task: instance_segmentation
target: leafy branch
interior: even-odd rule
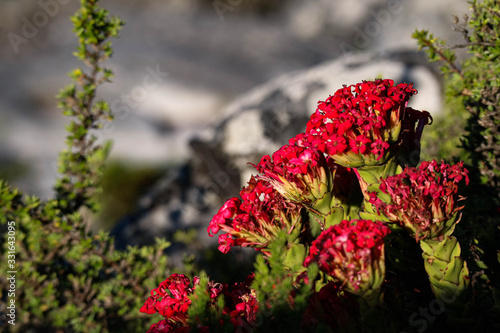
[[[64,114],[73,118],[67,129],[66,150],[60,154],[59,169],[62,175],[56,184],[56,198],[44,201],[11,188],[5,181],[0,180],[0,269],[4,273],[8,270],[8,249],[15,249],[16,291],[14,296],[9,295],[10,283],[4,278],[0,278],[0,332],[140,332],[152,322],[137,311],[143,297],[168,271],[167,258],[163,253],[170,243],[158,239],[156,246],[130,247],[125,251],[114,250],[114,240],[106,233],[93,234],[87,231],[82,220],[82,208],[95,212],[98,208],[94,194],[100,190],[99,181],[110,144],[99,145],[94,132],[103,126],[104,121],[112,119],[112,115],[106,102],[96,100],[97,87],[111,80],[112,71],[102,66],[103,62],[113,54],[109,38],[117,36],[123,22],[116,18],[110,17],[107,11],[98,6],[99,0],[81,0],[81,7],[72,19],[79,42],[75,56],[86,65],[85,70],[78,68],[69,73],[73,82],[61,91],[58,97]],[[17,306],[15,326],[7,323],[7,307],[13,300]],[[15,239],[8,237],[6,223],[15,230]]]
[[[106,142],[103,146],[97,143],[97,138],[91,131],[101,129],[104,120],[112,120],[113,116],[107,102],[100,100],[96,102],[96,89],[105,82],[110,82],[113,75],[113,71],[100,65],[113,54],[109,38],[118,36],[120,30],[124,23],[118,18],[109,16],[108,11],[98,6],[98,0],[82,0],[80,9],[72,18],[74,25],[74,31],[78,37],[77,51],[73,54],[88,67],[87,72],[80,68],[73,70],[69,75],[74,82],[61,90],[58,96],[60,101],[59,106],[62,110],[64,115],[74,118],[67,127],[69,134],[66,141],[67,149],[60,154],[59,161],[59,170],[62,175],[55,187],[58,199],[61,205],[60,209],[65,213],[72,213],[77,211],[83,206],[87,206],[94,214],[98,209],[98,204],[93,198],[99,189],[97,185],[103,170],[103,163],[109,153],[110,143]]]

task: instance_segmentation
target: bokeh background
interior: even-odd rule
[[[346,55],[346,51],[382,55],[397,52],[416,52],[418,47],[411,35],[415,29],[429,29],[452,44],[460,41],[461,36],[452,30],[452,15],[461,16],[468,11],[466,1],[448,0],[362,0],[356,1],[328,0],[168,0],[103,0],[101,4],[126,22],[119,39],[113,41],[115,54],[106,64],[115,71],[114,83],[103,86],[99,93],[118,113],[112,127],[100,134],[102,139],[113,140],[113,147],[104,181],[105,194],[103,215],[95,227],[109,229],[123,216],[132,212],[139,198],[171,169],[185,162],[192,153],[188,144],[191,138],[201,136],[224,118],[224,109],[232,101],[264,83],[281,75],[308,68]],[[69,17],[80,6],[77,0],[0,0],[0,176],[27,193],[49,199],[57,172],[56,156],[64,146],[66,120],[57,107],[56,93],[71,80],[65,74],[81,64],[71,55],[77,43]]]

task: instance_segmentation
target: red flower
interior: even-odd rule
[[[301,207],[285,200],[273,187],[266,179],[258,179],[252,176],[246,187],[244,187],[240,193],[241,199],[237,198],[231,198],[220,208],[218,212],[212,219],[207,229],[208,233],[212,237],[221,230],[227,233],[219,236],[219,250],[225,254],[234,246],[250,246],[263,251],[267,245],[275,236],[279,230],[285,230],[289,233],[297,227],[301,219]]]
[[[154,333],[167,332],[180,333],[189,332],[190,328],[187,322],[187,313],[190,303],[189,296],[193,294],[194,290],[199,284],[199,277],[193,279],[193,286],[191,289],[189,278],[182,274],[174,274],[161,283],[159,287],[151,292],[151,295],[140,310],[141,312],[151,314],[158,312],[166,318],[151,326],[147,333]],[[207,292],[211,299],[208,305],[210,307],[215,305],[219,296],[224,297],[225,305],[223,314],[229,315],[230,320],[233,324],[235,329],[241,325],[248,326],[248,324],[256,322],[257,318],[258,305],[254,290],[249,288],[255,275],[251,273],[243,283],[236,283],[230,288],[225,284],[208,281]],[[209,332],[209,328],[198,323],[196,327],[198,332]],[[221,321],[221,325],[225,324]]]
[[[414,110],[407,111],[406,105],[411,96],[417,93],[411,84],[399,84],[395,86],[393,80],[377,80],[373,81],[364,81],[355,85],[343,87],[325,101],[319,101],[317,110],[311,117],[306,127],[306,131],[291,141],[302,146],[316,148],[328,154],[338,163],[347,167],[357,167],[365,165],[378,165],[383,163],[388,157],[391,146],[395,149],[400,145],[402,131],[408,131],[413,130],[412,140],[418,137],[422,127],[427,123],[428,113]],[[414,125],[419,120],[419,127],[415,132]],[[408,111],[411,115],[405,116]],[[411,135],[405,134],[405,138]]]
[[[248,327],[248,325],[256,322],[257,320],[258,305],[255,293],[255,291],[249,287],[253,281],[255,274],[253,273],[247,277],[244,282],[237,283],[233,284],[230,288],[226,287],[223,292],[225,301],[225,307],[223,313],[229,315],[232,323],[235,329],[242,327]]]
[[[365,154],[367,150],[367,144],[371,143],[371,140],[367,138],[362,135],[358,135],[354,140],[350,140],[350,142],[351,150],[355,153]],[[381,152],[383,151],[382,149]]]
[[[315,149],[306,148],[293,145],[285,145],[272,154],[272,158],[268,155],[264,156],[256,167],[259,172],[264,175],[262,178],[266,180],[284,197],[293,201],[305,204],[310,204],[322,198],[326,192],[332,191],[333,185],[333,178],[338,167],[331,158],[325,158],[324,154]]]
[[[163,324],[160,322],[154,327],[152,326],[150,330],[156,329],[150,332],[170,332],[163,327],[172,328],[176,328],[187,325],[187,311],[191,302],[189,299],[189,295],[193,294],[193,288],[190,287],[190,282],[189,278],[182,274],[173,274],[160,284],[158,288],[152,290],[151,295],[146,301],[144,305],[141,307],[140,312],[151,314],[158,313],[165,317],[168,323]]]
[[[344,218],[343,213],[348,211],[347,203],[349,195],[352,191],[352,182],[355,178],[354,172],[334,163],[331,158],[318,150],[299,146],[292,144],[296,140],[291,140],[291,144],[282,146],[279,150],[272,154],[272,159],[269,155],[264,156],[256,167],[262,175],[258,178],[270,183],[281,196],[292,202],[304,207],[312,217],[310,223],[318,223],[322,227],[335,224]],[[315,236],[319,233],[319,228],[315,228]],[[343,214],[335,214],[339,212]]]
[[[318,263],[320,270],[335,278],[348,291],[361,295],[370,290],[378,288],[381,284],[385,275],[384,250],[384,237],[390,232],[389,228],[382,223],[368,220],[356,220],[350,221],[344,220],[339,224],[333,226],[322,232],[318,238],[312,242],[309,254],[303,264],[307,266],[313,261]]]
[[[190,331],[188,327],[173,323],[167,319],[164,319],[157,323],[153,324],[150,328],[146,333],[187,333]]]
[[[390,147],[390,145],[386,142],[383,141],[379,139],[377,139],[373,142],[372,142],[370,146],[372,151],[374,155],[378,155],[377,160],[378,160],[381,158],[385,151],[389,149]]]
[[[221,234],[218,239],[219,245],[218,250],[225,254],[229,252],[232,246],[233,247],[235,244],[234,239],[232,238],[231,234]]]
[[[434,160],[430,162],[422,162],[418,168],[405,168],[401,174],[389,177],[381,182],[380,190],[390,196],[390,202],[384,202],[376,196],[375,192],[371,193],[369,202],[374,205],[378,213],[386,216],[389,220],[407,228],[417,241],[424,238],[440,240],[443,236],[452,234],[456,221],[456,214],[464,207],[457,204],[464,199],[457,194],[458,188],[458,183],[464,179],[466,184],[469,184],[468,171],[463,166],[462,162],[452,166],[444,163],[439,164]]]

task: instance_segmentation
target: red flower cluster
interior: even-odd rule
[[[241,199],[234,197],[228,200],[219,210],[217,214],[213,217],[207,230],[211,237],[221,230],[227,233],[219,236],[219,250],[224,253],[228,252],[232,246],[250,246],[259,249],[264,249],[277,233],[280,230],[292,231],[300,221],[301,217],[299,206],[287,201],[274,189],[270,183],[265,180],[252,177],[247,186],[243,188],[240,193]]]
[[[297,181],[297,175],[313,175],[318,171],[314,170],[319,167],[324,167],[335,169],[335,165],[331,159],[325,159],[323,154],[314,149],[290,145],[285,145],[272,154],[272,161],[270,155],[265,155],[261,160],[257,167],[257,170],[276,179],[282,175],[289,181]]]
[[[187,322],[187,313],[190,303],[189,296],[193,294],[194,290],[199,282],[199,277],[194,277],[194,286],[190,288],[190,282],[189,278],[182,274],[173,274],[159,285],[160,286],[152,291],[150,296],[140,310],[142,313],[153,314],[157,312],[166,318],[151,326],[147,333],[180,333],[189,332],[190,328]],[[236,283],[230,288],[225,284],[216,283],[211,281],[208,284],[208,292],[215,305],[215,299],[222,294],[226,303],[222,314],[228,315],[231,322],[236,330],[240,326],[245,326],[256,321],[256,316],[258,309],[258,304],[254,292],[250,287],[254,277],[254,273],[241,283]],[[208,332],[208,328],[200,325],[197,329],[201,332]]]
[[[187,333],[190,331],[189,327],[180,325],[181,324],[173,323],[167,319],[164,319],[152,325],[148,331],[145,333]]]
[[[342,172],[346,172],[345,169],[335,164],[332,159],[315,149],[291,145],[285,145],[272,154],[272,158],[268,155],[263,156],[256,168],[274,187],[281,195],[290,200],[308,205],[312,204],[323,197],[325,193],[332,191],[333,187],[333,179],[338,169]]]
[[[291,140],[290,143],[308,147],[313,147],[328,154],[338,163],[347,167],[357,167],[365,165],[375,165],[382,164],[387,157],[391,144],[399,142],[406,108],[409,98],[418,92],[409,84],[400,84],[393,86],[394,80],[376,80],[374,81],[366,81],[340,89],[325,101],[319,103],[317,110],[311,117],[307,125],[306,132],[300,134]]]
[[[463,166],[463,162],[451,166],[443,161],[439,164],[434,160],[430,162],[425,161],[417,168],[405,168],[401,174],[389,177],[381,182],[380,190],[390,196],[391,202],[387,203],[378,198],[375,192],[370,193],[370,203],[374,205],[378,213],[384,215],[390,220],[406,227],[417,240],[427,238],[439,240],[445,235],[452,233],[456,222],[456,213],[464,207],[456,203],[464,198],[458,196],[458,183],[464,179],[467,186],[469,181],[468,172]]]
[[[258,304],[254,290],[250,289],[250,286],[256,274],[252,274],[242,283],[235,283],[230,290],[226,288],[224,291],[225,301],[225,305],[224,314],[228,314],[235,329],[246,327],[249,323],[253,323],[257,321]]]
[[[361,295],[370,289],[378,288],[381,284],[385,275],[384,250],[384,237],[391,231],[384,223],[367,220],[356,220],[350,221],[344,220],[339,224],[333,226],[322,232],[318,238],[312,242],[309,254],[303,264],[307,266],[314,262],[318,263],[320,270],[335,278],[340,283],[350,292]]]
[[[140,312],[149,314],[153,314],[157,312],[167,319],[152,326],[148,332],[183,332],[182,330],[186,325],[187,315],[187,311],[191,302],[188,297],[193,293],[194,288],[190,287],[190,279],[182,274],[173,274],[160,284],[158,288],[152,290],[151,294],[143,306],[141,307]],[[195,278],[195,285],[197,281]]]

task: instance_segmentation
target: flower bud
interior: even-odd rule
[[[301,208],[300,206],[288,201],[279,194],[267,180],[263,179],[258,179],[252,176],[246,187],[244,187],[240,193],[241,199],[237,198],[231,198],[220,208],[218,212],[212,219],[207,229],[208,233],[212,237],[221,230],[227,233],[219,236],[219,250],[225,254],[234,246],[240,246],[244,247],[249,246],[264,251],[269,242],[277,235],[280,230],[286,230],[289,235],[295,230],[300,230],[301,222]]]
[[[312,243],[309,255],[304,262],[305,267],[314,261],[318,263],[320,270],[331,276],[342,285],[344,289],[354,294],[362,296],[380,287],[385,277],[384,242],[384,237],[391,231],[384,223],[367,220],[356,220],[350,221],[344,220],[339,224],[331,227],[325,231]]]
[[[406,167],[401,174],[389,177],[380,183],[380,191],[390,196],[390,202],[384,202],[372,191],[369,202],[375,207],[378,213],[383,215],[391,221],[405,227],[416,240],[424,239],[441,240],[445,236],[449,236],[453,231],[458,218],[457,213],[464,207],[457,204],[465,198],[458,195],[458,183],[462,180],[469,184],[468,171],[463,166],[463,162],[450,166],[442,161],[440,165],[434,160],[430,162],[423,161],[419,167],[414,168]]]

